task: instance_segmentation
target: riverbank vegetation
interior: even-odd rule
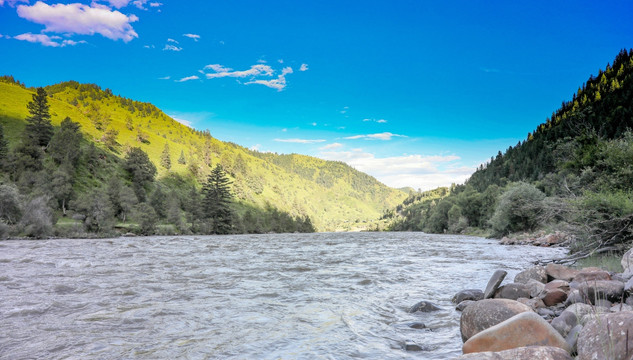
[[[293,232],[362,229],[373,223],[385,209],[394,206],[407,195],[403,192],[386,187],[373,178],[339,162],[330,162],[306,156],[263,153],[213,138],[208,130],[198,131],[177,122],[152,105],[117,96],[95,85],[67,82],[33,90],[9,76],[0,77],[0,237],[109,236],[126,233],[145,234],[203,234]]]
[[[464,185],[454,185],[448,189],[440,189],[422,194],[413,194],[394,210],[384,215],[392,222],[387,229],[399,231],[409,230],[436,233],[485,233],[496,238],[519,232],[529,232],[541,229],[562,230],[573,235],[575,239],[570,245],[577,258],[608,251],[621,251],[629,248],[633,243],[633,52],[622,50],[611,64],[587,80],[566,102],[522,141],[491,158],[486,164],[482,164]]]

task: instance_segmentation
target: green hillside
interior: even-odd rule
[[[583,256],[602,251],[628,249],[633,241],[633,51],[622,50],[612,63],[582,84],[570,99],[566,102],[522,141],[491,158],[489,162],[483,165],[462,185],[454,187],[451,192],[433,198],[415,195],[410,197],[392,213],[390,228],[394,230],[417,230],[429,232],[474,233],[486,232],[497,237],[519,232],[541,230],[562,230],[576,235],[571,248]]]
[[[57,127],[66,116],[80,124],[87,145],[93,142],[110,164],[110,170],[125,175],[118,165],[131,148],[137,147],[145,151],[158,170],[158,186],[168,190],[176,186],[182,194],[191,185],[200,188],[215,165],[220,163],[232,179],[232,190],[237,200],[235,209],[242,217],[247,210],[271,209],[297,217],[309,217],[317,230],[324,231],[365,229],[374,226],[385,210],[394,206],[405,198],[407,194],[387,187],[371,177],[339,162],[326,161],[303,155],[280,155],[253,151],[232,143],[223,142],[213,137],[210,131],[198,131],[177,122],[152,104],[136,101],[115,95],[108,89],[103,90],[96,85],[70,81],[46,87],[52,124]],[[27,103],[31,101],[34,89],[27,88],[5,76],[0,83],[0,121],[11,150],[20,144],[28,112]],[[84,171],[74,186],[79,194],[92,191],[94,187],[105,186],[108,176],[99,169],[95,175]],[[161,165],[164,152],[169,155],[170,169]]]

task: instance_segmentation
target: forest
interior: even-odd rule
[[[431,233],[459,233],[482,234],[498,237],[537,230],[560,230],[574,235],[576,240],[569,246],[580,257],[607,251],[620,251],[631,247],[633,240],[633,51],[622,50],[611,64],[587,80],[566,102],[522,141],[491,158],[477,169],[465,183],[424,193],[413,193],[401,204],[383,216],[391,221],[388,229],[398,231],[423,231]]]
[[[196,130],[182,125],[160,111],[156,106],[114,95],[111,90],[72,81],[37,89],[29,88],[10,76],[2,76],[0,83],[0,238],[15,237],[44,238],[54,236],[65,237],[114,236],[122,234],[213,234],[307,232],[368,227],[375,223],[382,212],[407,197],[404,192],[388,188],[371,177],[339,162],[330,162],[297,154],[283,155],[253,151],[232,143],[226,143],[212,137],[209,130]]]

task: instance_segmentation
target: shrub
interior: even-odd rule
[[[42,196],[30,200],[25,206],[24,213],[19,225],[23,228],[24,235],[38,239],[50,237],[53,233],[52,214],[51,210],[47,205],[48,199]]]
[[[493,216],[490,221],[491,226],[495,236],[501,236],[513,232],[533,230],[540,222],[540,215],[543,209],[543,202],[545,194],[532,185],[527,183],[519,182],[505,191],[500,197]]]

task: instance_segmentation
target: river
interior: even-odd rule
[[[152,237],[105,239],[58,239],[38,241],[0,241],[0,359],[9,359],[422,359],[447,359],[461,354],[459,315],[450,300],[457,291],[466,288],[484,288],[491,274],[498,269],[507,270],[509,280],[535,260],[563,255],[562,249],[498,245],[495,241],[472,237],[410,233],[318,233],[312,234]],[[406,309],[421,300],[429,300],[442,308],[438,312],[409,314]],[[411,322],[426,323],[425,330],[408,327]],[[418,351],[405,351],[406,344],[418,346]]]

